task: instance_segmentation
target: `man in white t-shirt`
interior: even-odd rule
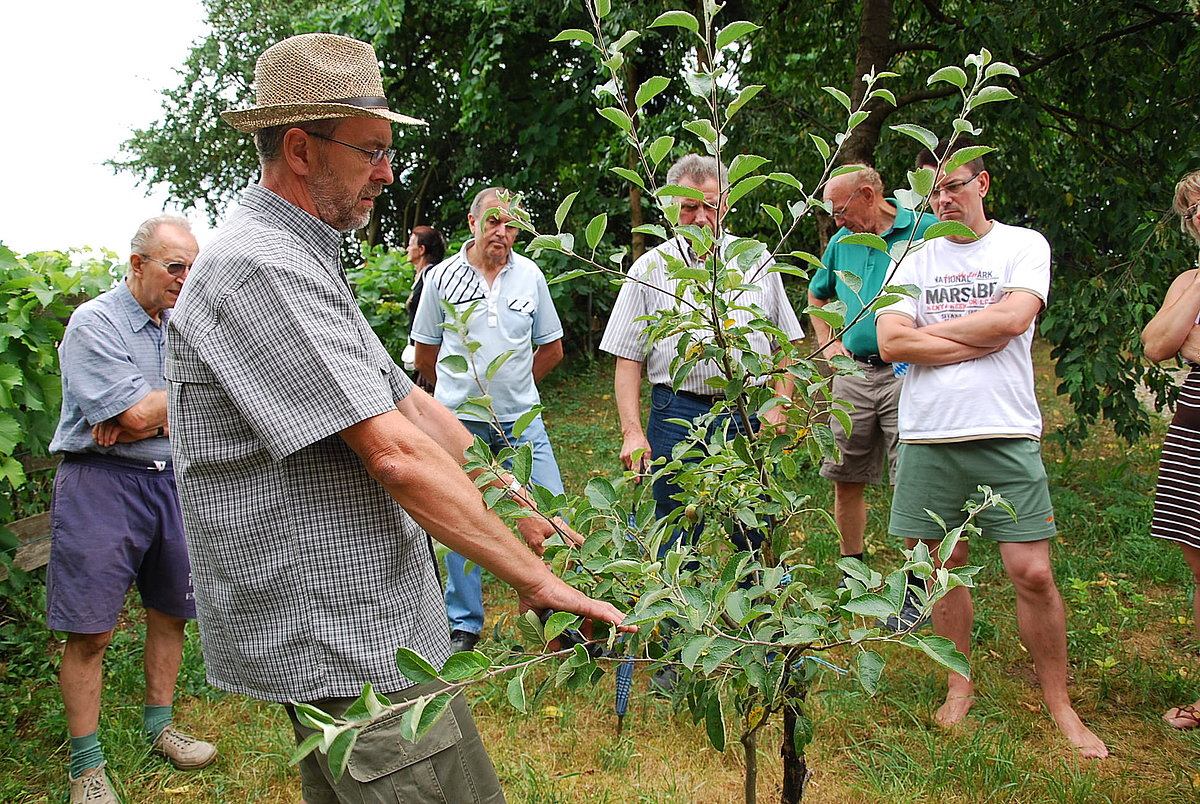
[[[1044,701],[1062,734],[1086,757],[1106,757],[1107,746],[1077,717],[1067,691],[1065,611],[1050,568],[1049,540],[1055,533],[1054,518],[1039,447],[1042,423],[1035,394],[1031,350],[1036,318],[1047,298],[1050,276],[1050,247],[1041,233],[989,219],[983,206],[991,180],[980,157],[943,174],[938,168],[950,155],[923,151],[917,165],[938,171],[930,202],[940,221],[957,221],[971,229],[975,236],[937,238],[901,263],[891,284],[917,286],[918,297],[903,299],[877,313],[877,333],[882,359],[913,364],[902,390],[899,413],[900,453],[889,533],[905,537],[910,547],[920,540],[935,548],[945,533],[924,509],[935,511],[951,529],[964,522],[963,504],[968,497],[978,499],[977,485],[989,485],[1016,507],[1017,520],[998,508],[987,509],[977,520],[984,538],[996,541],[1007,573],[1017,592],[1017,618],[1021,637],[1035,665]],[[969,657],[973,609],[968,587],[952,589],[934,608],[934,629]],[[946,700],[935,715],[938,724],[951,727],[964,719],[974,702],[973,683],[965,677],[951,672]],[[946,567],[962,567],[968,562],[968,541],[959,542]],[[951,153],[970,144],[960,138]]]

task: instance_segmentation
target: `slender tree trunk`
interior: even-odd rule
[[[810,775],[805,756],[796,752],[794,738],[802,708],[801,698],[792,703],[786,704],[783,710],[784,724],[784,732],[781,750],[783,761],[783,784],[780,804],[799,804],[803,797],[805,788]]]
[[[752,730],[743,735],[740,740],[743,746],[745,759],[744,792],[745,804],[757,804],[757,778],[758,774],[757,759],[757,730]]]
[[[863,0],[852,93],[852,106],[857,108],[865,93],[865,85],[860,76],[872,71],[879,72],[887,69],[893,54],[892,35],[894,0]],[[843,145],[842,156],[844,162],[860,162],[872,164],[883,124],[892,110],[890,104],[879,99],[872,99],[867,106],[870,116],[851,133]]]

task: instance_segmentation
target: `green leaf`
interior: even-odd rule
[[[694,668],[700,657],[703,652],[713,640],[713,637],[701,634],[690,638],[681,651],[680,656],[680,661],[690,670]]]
[[[344,773],[358,735],[358,728],[347,728],[337,735],[330,744],[327,754],[329,767],[335,781],[339,780]]]
[[[853,292],[857,295],[860,291],[862,286],[862,279],[855,274],[849,271],[835,271],[835,275]]]
[[[824,267],[822,260],[814,254],[804,251],[792,251],[789,255],[819,268]]]
[[[293,751],[288,763],[295,766],[304,758],[320,747],[323,741],[323,733],[318,731],[311,734],[302,741]]]
[[[931,168],[927,167],[923,167],[915,171],[909,171],[907,174],[910,186],[913,191],[924,197],[928,197],[932,191],[935,175],[935,171]]]
[[[564,41],[579,41],[589,45],[595,45],[594,35],[583,29],[565,29],[549,41],[551,42]]]
[[[0,454],[11,456],[24,437],[20,423],[9,413],[0,410]]]
[[[594,477],[588,483],[585,489],[585,495],[594,508],[604,510],[610,509],[618,501],[618,496],[610,481],[602,477]]]
[[[727,203],[729,207],[733,207],[741,198],[767,181],[767,176],[752,176],[741,181],[731,187],[727,199]]]
[[[982,88],[977,95],[970,99],[968,106],[968,110],[973,110],[979,106],[988,103],[1015,99],[1016,95],[1006,88],[997,86],[990,86]]]
[[[926,148],[933,152],[937,148],[938,142],[937,136],[929,130],[923,127],[913,124],[900,124],[898,125],[889,126],[890,129],[906,135],[920,143]]]
[[[727,120],[732,118],[741,108],[766,87],[760,84],[744,86],[735,99],[729,103],[726,108]]]
[[[588,271],[581,269],[574,269],[547,279],[547,285],[553,285],[571,280],[588,274]]]
[[[684,124],[683,128],[687,130],[706,142],[712,144],[716,142],[719,134],[708,120],[699,119],[701,120],[694,120]]]
[[[507,697],[510,704],[516,709],[521,712],[527,712],[527,701],[524,687],[523,685],[525,672],[524,670],[509,680],[507,687]]]
[[[928,655],[944,667],[965,677],[970,678],[970,668],[969,663],[965,656],[957,650],[953,642],[945,637],[935,636],[918,637],[914,635],[910,635],[903,641],[907,644],[915,644]]]
[[[523,444],[516,450],[512,460],[512,473],[517,481],[524,487],[530,483],[533,461],[531,444]]]
[[[585,234],[587,243],[590,249],[595,250],[606,230],[607,226],[607,216],[604,212],[592,218],[586,228]]]
[[[508,350],[499,354],[490,361],[485,371],[485,376],[488,381],[491,381],[502,366],[515,354],[515,350]]]
[[[878,594],[864,594],[853,599],[842,605],[843,609],[852,613],[867,617],[887,617],[895,614],[894,606],[887,600]]]
[[[760,29],[762,27],[747,21],[735,21],[722,28],[718,33],[716,39],[716,47],[718,50],[724,48],[738,39],[747,34]]]
[[[951,65],[942,68],[930,75],[927,81],[927,85],[931,85],[938,82],[946,82],[952,84],[960,89],[965,89],[968,79],[966,72],[961,68],[957,66]]]
[[[565,219],[574,201],[579,194],[579,191],[574,191],[566,196],[560,204],[557,209],[554,216],[555,224],[557,229],[561,230]]]
[[[654,194],[660,198],[668,197],[675,198],[689,198],[704,201],[704,193],[697,189],[679,185],[672,185],[668,184],[661,187]]]
[[[718,692],[714,689],[710,695],[705,712],[705,721],[706,733],[713,747],[720,752],[725,751],[726,739],[726,725],[721,698]]]
[[[437,670],[425,659],[417,653],[405,647],[399,647],[396,653],[396,664],[398,669],[409,679],[417,683],[423,683],[438,679]]]
[[[627,30],[610,48],[615,52],[621,52],[633,41],[640,36],[640,32],[633,30]]]
[[[303,725],[309,728],[320,730],[324,727],[335,723],[335,718],[316,707],[309,704],[301,703],[297,703],[293,705],[297,718]]]
[[[783,219],[783,213],[779,208],[769,204],[762,204],[762,208],[775,223],[777,227],[782,227]]]
[[[889,90],[885,88],[879,88],[872,90],[869,97],[873,98],[878,97],[884,99],[894,107],[898,105],[895,95]]]
[[[667,27],[667,26],[684,28],[694,33],[698,33],[699,25],[695,17],[688,12],[677,10],[666,12],[658,16],[648,27]]]
[[[632,120],[625,112],[616,107],[605,107],[597,110],[599,114],[615,124],[626,133],[632,132]]]
[[[539,405],[522,414],[514,423],[512,427],[512,431],[513,437],[519,439],[524,430],[534,421],[541,412],[541,406]]]
[[[985,71],[984,77],[989,80],[997,76],[1005,75],[1016,77],[1021,77],[1018,69],[1004,62],[998,61],[988,65]]]
[[[823,160],[828,161],[831,154],[831,149],[827,141],[823,138],[815,134],[810,133],[809,135],[817,149]]]
[[[857,655],[857,673],[860,684],[868,695],[874,696],[877,691],[879,682],[885,663],[883,658],[876,651],[866,650]]]
[[[569,249],[564,245],[564,241],[570,235],[564,233],[557,235],[539,235],[534,237],[527,246],[528,251],[535,251],[545,249],[560,251],[565,251]]]
[[[844,91],[832,86],[826,86],[821,88],[836,99],[845,109],[849,113],[851,110],[851,102],[849,97]]]
[[[459,374],[466,373],[469,369],[469,365],[465,357],[461,355],[448,355],[439,360],[439,364],[444,366],[453,374]]]
[[[666,231],[662,226],[655,224],[643,224],[630,230],[635,233],[649,234],[664,240],[668,238]]]
[[[544,638],[546,643],[551,642],[562,634],[567,629],[575,626],[578,622],[580,618],[571,612],[557,611],[549,617],[544,626]]]
[[[847,130],[852,130],[857,127],[869,117],[869,112],[864,110],[860,110],[855,112],[849,117],[847,125]]]
[[[611,11],[611,0],[595,0],[595,7],[597,16],[602,19],[607,16]]]
[[[973,239],[977,239],[977,235],[967,226],[959,221],[946,220],[948,221],[940,221],[931,225],[924,233],[923,238],[926,242],[941,237],[950,236],[963,237]]]
[[[769,160],[761,156],[750,154],[738,154],[733,160],[729,167],[727,179],[730,184],[735,183],[744,176],[755,171],[763,165],[769,162]]]
[[[799,715],[796,719],[793,735],[793,746],[795,751],[798,756],[803,756],[808,744],[812,741],[814,733],[814,725],[812,719],[804,715]]]
[[[664,135],[657,138],[647,147],[646,154],[656,167],[667,155],[673,146],[675,141],[674,137]]]
[[[663,91],[669,86],[670,82],[668,78],[657,75],[649,78],[640,85],[635,94],[635,105],[640,108]]]
[[[608,168],[610,171],[615,173],[643,190],[646,190],[642,177],[637,172],[630,169],[618,166]]]
[[[837,242],[845,244],[862,245],[882,251],[886,254],[888,249],[887,243],[878,235],[869,232],[851,233]]]
[[[943,174],[948,175],[963,165],[970,161],[995,151],[995,148],[988,146],[972,146],[962,148],[954,152],[943,168]]]

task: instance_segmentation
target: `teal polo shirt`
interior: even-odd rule
[[[840,243],[840,240],[852,232],[843,226],[835,234],[823,254],[824,267],[819,269],[810,283],[809,290],[816,298],[826,301],[837,298],[847,306],[845,321],[850,322],[879,292],[893,262],[887,253],[866,246]],[[892,227],[881,235],[890,248],[894,243],[907,241],[911,235],[918,242],[928,227],[938,220],[932,214],[924,213],[918,218],[913,211],[902,206],[893,198],[886,199],[897,211]],[[874,312],[869,312],[842,335],[843,345],[854,355],[864,356],[879,355]],[[857,295],[836,275],[837,271],[853,273],[861,279],[863,285]]]

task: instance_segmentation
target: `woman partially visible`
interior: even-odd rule
[[[422,292],[424,279],[424,269],[439,263],[445,258],[446,241],[439,231],[429,226],[421,225],[413,228],[406,249],[408,257],[415,270],[415,276],[413,288],[407,303],[408,321],[410,332]],[[401,358],[405,368],[409,371],[415,383],[429,394],[433,392],[435,378],[427,379],[416,370],[413,363],[414,346],[411,338]]]
[[[1197,585],[1193,592],[1193,617],[1196,630],[1200,633],[1200,571],[1200,270],[1193,268],[1176,277],[1169,289],[1162,307],[1141,333],[1146,356],[1156,362],[1173,359],[1177,354],[1192,367],[1181,389],[1174,417],[1165,438],[1160,465],[1151,530],[1151,535],[1179,543]],[[1192,171],[1176,185],[1174,208],[1182,217],[1181,228],[1199,243],[1200,239],[1196,208],[1200,200],[1200,171]],[[1176,729],[1200,728],[1200,701],[1170,708],[1162,717]]]

